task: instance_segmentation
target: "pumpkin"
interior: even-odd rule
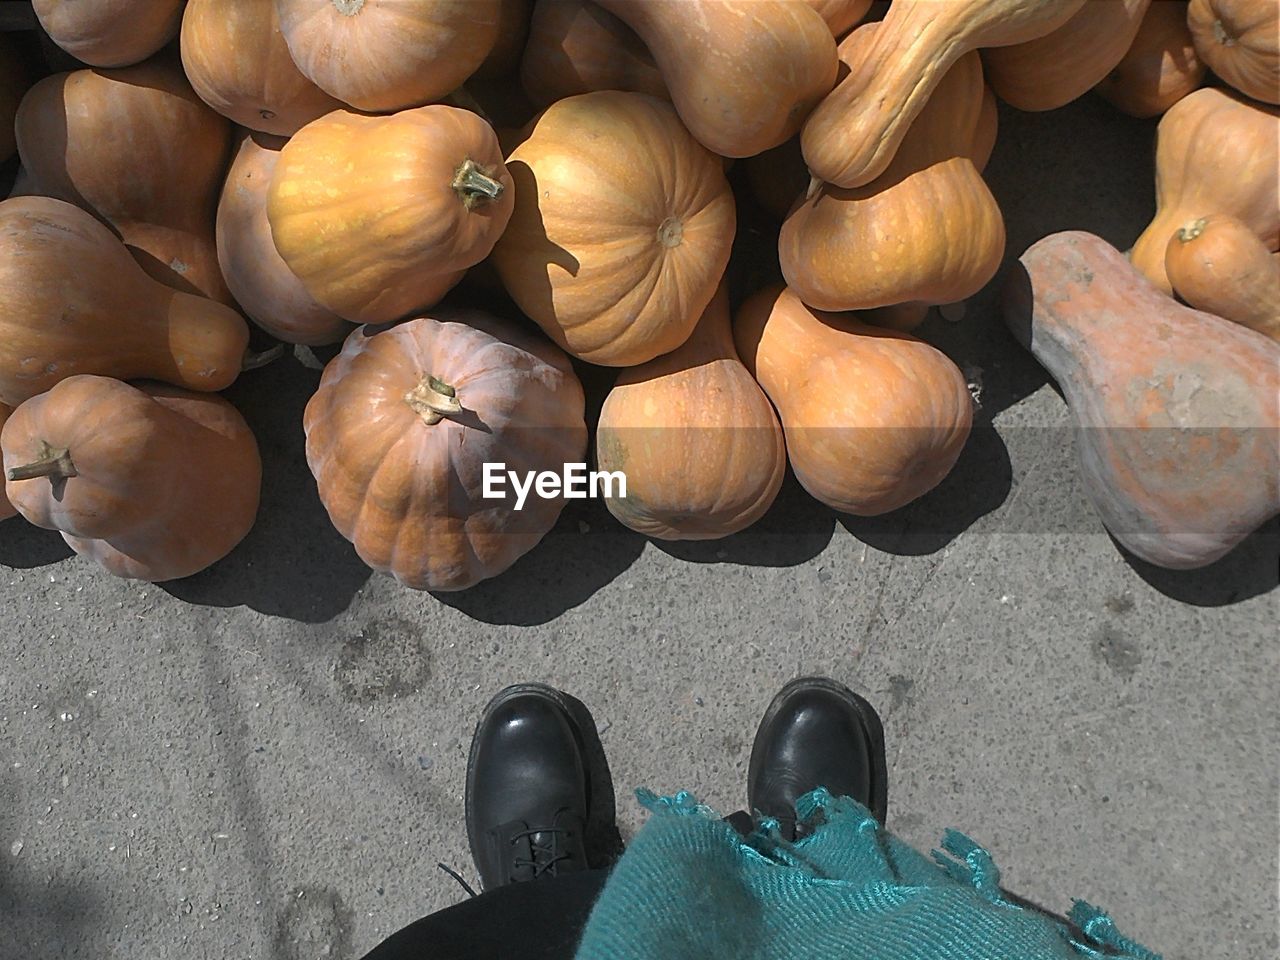
[[[1086,3],[1067,22],[1050,33],[1028,42],[984,50],[983,58],[987,79],[998,96],[1010,105],[1025,111],[1046,111],[1056,109],[1082,96],[1104,79],[1121,61],[1130,48],[1151,0],[1095,0]]]
[[[184,0],[33,0],[32,5],[42,28],[60,49],[83,63],[100,67],[121,67],[139,63],[156,53],[179,33]]]
[[[604,401],[596,436],[597,464],[601,471],[621,471],[626,478],[626,496],[610,496],[604,500],[609,511],[629,529],[663,540],[697,540],[721,538],[745,529],[766,513],[780,489],[786,467],[785,440],[770,402],[740,361],[733,342],[727,287],[722,284],[688,341],[674,351],[645,364],[624,370]]]
[[[1188,25],[1197,52],[1202,60],[1222,79],[1247,96],[1272,104],[1280,104],[1280,5],[1274,0],[1191,0],[1188,12]]]
[[[315,345],[339,342],[351,331],[350,323],[316,303],[276,251],[267,215],[267,192],[285,140],[264,134],[243,132],[217,208],[217,248],[219,263],[226,283],[245,314],[270,335],[285,342]]]
[[[516,184],[515,212],[492,257],[503,285],[522,311],[570,354],[598,365],[617,366],[637,365],[676,348],[689,337],[724,273],[735,231],[735,204],[719,159],[693,140],[669,103],[636,93],[600,91],[560,100],[540,115],[528,137],[510,154],[508,166]]]
[[[871,6],[872,0],[806,0],[823,18],[835,38],[842,38],[866,16]]]
[[[1280,342],[1280,263],[1250,229],[1236,218],[1221,214],[1214,214],[1190,222],[1177,230],[1170,239],[1166,252],[1166,272],[1175,293],[1193,308],[1216,315],[1251,328]]]
[[[584,462],[587,438],[583,391],[566,356],[546,340],[486,314],[470,311],[442,311],[384,329],[357,328],[327,367],[304,415],[307,461],[317,481],[321,499],[338,531],[352,542],[364,562],[415,589],[460,590],[505,571],[552,528],[565,503],[563,496],[543,497],[532,492],[518,509],[509,483],[486,499],[485,463],[500,464],[519,474],[564,470],[564,464]]]
[[[513,75],[519,68],[528,37],[535,0],[499,0],[497,37],[494,45],[474,75],[476,79],[487,80],[502,79]]]
[[[17,515],[17,511],[9,501],[2,486],[0,486],[0,520],[7,519]],[[6,422],[12,412],[12,408],[4,404],[0,404],[0,434]]]
[[[195,393],[152,381],[131,385],[104,376],[81,375],[62,380],[47,393],[25,402],[14,411],[0,435],[8,498],[30,523],[59,532],[77,553],[92,559],[116,576],[158,582],[191,576],[226,556],[248,534],[257,513],[261,487],[261,463],[255,438],[236,408],[217,395]]]
[[[816,178],[846,188],[865,186],[886,170],[907,132],[947,72],[965,54],[976,49],[1026,42],[1056,30],[1081,8],[1085,0],[951,0],[945,3],[901,2],[892,4],[873,40],[834,91],[815,109],[802,130],[802,147],[807,165]]]
[[[1154,117],[1164,113],[1177,102],[1201,86],[1206,68],[1197,55],[1188,26],[1186,0],[1155,0],[1148,8],[1129,50],[1112,71],[1093,90],[1122,112],[1138,118]]]
[[[534,104],[542,108],[570,96],[601,90],[626,90],[670,100],[666,84],[646,46],[626,24],[591,0],[539,0],[535,6],[530,30],[521,65],[521,79],[524,89]]]
[[[218,267],[214,231],[214,213],[230,149],[231,125],[199,99],[191,89],[175,59],[158,58],[121,70],[83,70],[48,77],[35,84],[23,99],[15,124],[19,152],[33,192],[78,204],[113,226],[147,273],[177,289],[232,303]]]
[[[1247,534],[1280,511],[1280,450],[1275,439],[1280,428],[1280,345],[1244,327],[1178,304],[1145,281],[1116,249],[1091,234],[1066,231],[1037,242],[1021,258],[1022,269],[1011,274],[1004,298],[1005,317],[1014,333],[1058,382],[1076,425],[1076,446],[1086,493],[1111,534],[1133,554],[1158,566],[1175,569],[1200,568],[1223,556]]]
[[[501,0],[275,0],[280,27],[292,56],[300,71],[325,92],[362,111],[388,112],[431,103],[449,94],[478,69],[495,45],[501,23]]]
[[[1242,220],[1273,251],[1280,248],[1280,140],[1280,110],[1256,104],[1217,88],[1204,88],[1182,99],[1162,117],[1157,130],[1156,163],[1157,214],[1132,247],[1131,260],[1143,275],[1167,293],[1171,292],[1164,261],[1169,239],[1179,227],[1208,213],[1228,214]]]
[[[31,84],[29,72],[20,49],[5,35],[0,34],[0,163],[7,161],[15,153],[14,119],[23,96]]]
[[[88,213],[63,201],[42,197],[23,197],[0,201],[0,300],[6,307],[0,314],[0,403],[17,404],[74,375],[88,373],[125,378],[151,378],[198,390],[221,390],[238,376],[248,341],[248,328],[239,314],[218,302],[174,290],[147,276],[112,233]]]
[[[461,277],[463,272],[486,257],[511,216],[514,198],[511,178],[503,163],[501,149],[493,129],[474,112],[433,104],[387,116],[368,116],[338,110],[304,127],[282,149],[269,187],[267,209],[275,247],[315,301],[341,316],[360,323],[395,320],[435,304]]]
[[[801,485],[818,500],[838,511],[864,516],[879,515],[906,505],[935,487],[952,469],[970,433],[973,403],[964,376],[942,352],[908,334],[861,323],[856,316],[813,312],[789,289],[769,286],[746,300],[734,320],[734,336],[740,356],[778,410],[785,435],[790,464]]]
[[[779,240],[780,266],[791,291],[812,308],[831,311],[885,307],[902,303],[942,304],[962,300],[976,293],[993,278],[1003,256],[1005,229],[998,205],[969,156],[975,149],[990,150],[983,118],[986,95],[980,58],[974,51],[956,62],[914,123],[885,174],[864,188],[844,189],[825,184],[794,207],[783,224]],[[882,24],[870,23],[859,28],[841,45],[845,62],[856,64],[860,53],[874,45]]]
[[[181,28],[181,57],[184,70],[195,92],[214,110],[249,129],[285,136],[293,135],[301,126],[343,105],[307,79],[294,64],[279,28],[274,4],[265,0],[188,0]]]
[[[600,0],[601,5],[624,21],[642,38],[659,66],[681,120],[699,142],[723,157],[748,157],[778,145],[797,133],[806,116],[834,85],[838,71],[834,39],[823,18],[808,4],[770,0],[737,5],[710,0]]]

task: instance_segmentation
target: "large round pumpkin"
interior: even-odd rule
[[[536,544],[554,524],[565,502],[561,497],[542,498],[532,492],[518,510],[508,481],[500,498],[485,498],[485,463],[504,464],[507,471],[562,473],[565,464],[585,461],[584,394],[567,358],[553,344],[493,317],[472,311],[440,312],[380,330],[362,326],[350,335],[340,353],[326,368],[319,388],[305,410],[306,456],[333,524],[366,563],[416,589],[459,590],[502,572]]]
[[[603,90],[561,100],[542,113],[527,139],[510,154],[508,167],[516,183],[516,209],[492,256],[503,283],[520,308],[571,354],[594,363],[612,366],[635,365],[674,349],[688,338],[723,275],[735,231],[735,207],[720,160],[693,139],[668,103],[640,94]]]
[[[121,67],[138,63],[155,54],[179,32],[184,0],[32,0],[32,6],[43,29],[58,47],[82,63],[103,67]]]

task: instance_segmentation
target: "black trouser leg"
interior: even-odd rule
[[[517,955],[522,960],[572,960],[588,917],[609,873],[604,869],[573,873],[503,886],[420,919],[387,939],[363,958],[369,960],[506,960]]]

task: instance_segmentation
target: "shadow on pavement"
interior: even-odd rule
[[[0,521],[0,565],[20,569],[29,569],[55,563],[75,555],[58,532],[39,528],[27,522],[19,515],[4,521]]]
[[[1187,604],[1204,607],[1225,606],[1263,594],[1280,586],[1280,517],[1276,517],[1254,532],[1223,558],[1208,566],[1194,570],[1170,570],[1158,567],[1134,556],[1113,540],[1127,562],[1142,579],[1164,595]]]

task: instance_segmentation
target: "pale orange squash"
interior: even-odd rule
[[[122,67],[138,63],[153,55],[179,33],[184,0],[32,0],[32,5],[43,29],[58,47],[82,63],[100,67]]]
[[[789,461],[802,487],[834,510],[865,516],[882,514],[904,506],[934,488],[952,469],[969,436],[974,406],[964,376],[942,352],[908,334],[860,323],[856,316],[816,313],[785,288],[770,286],[744,302],[733,324],[739,354],[777,408],[784,430]]]
[[[1166,272],[1174,292],[1193,308],[1228,319],[1280,341],[1280,263],[1250,229],[1235,217],[1214,214],[1187,223],[1171,236],[1166,252]]]
[[[1206,67],[1197,54],[1188,28],[1186,0],[1155,0],[1149,7],[1129,50],[1113,70],[1093,89],[1123,113],[1140,118],[1156,117],[1202,85]]]
[[[733,342],[727,288],[722,284],[690,338],[673,352],[622,372],[605,400],[596,432],[597,468],[603,471],[620,471],[626,476],[626,496],[610,496],[604,501],[612,514],[629,529],[663,540],[700,540],[721,538],[745,529],[766,513],[779,491],[786,469],[785,440],[770,402],[740,361]]]
[[[842,38],[864,18],[871,6],[872,0],[804,0],[821,15],[836,39]]]
[[[504,285],[521,309],[571,355],[605,366],[633,366],[675,349],[689,337],[725,270],[736,226],[734,201],[719,160],[685,131],[671,104],[640,94],[602,90],[553,103],[537,120],[529,136],[510,154],[508,166],[516,186],[516,208],[492,258]]]
[[[1247,96],[1272,104],[1280,104],[1280,4],[1273,0],[1191,0],[1188,12],[1188,24],[1198,55],[1219,77]]]

